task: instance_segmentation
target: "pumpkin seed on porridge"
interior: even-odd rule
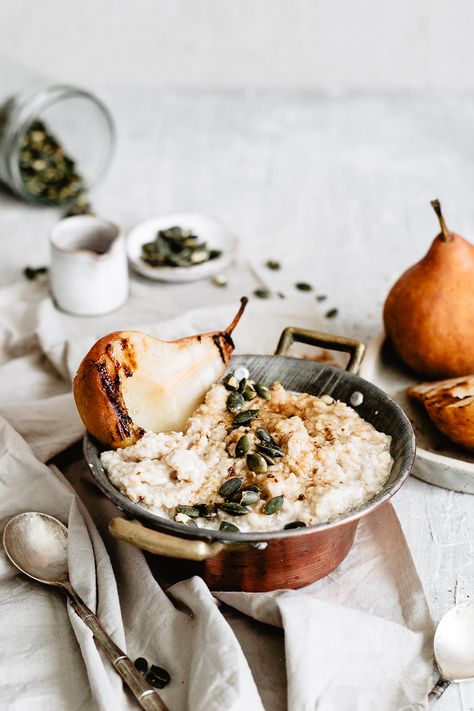
[[[137,443],[125,448],[102,452],[101,461],[113,485],[132,500],[159,515],[189,525],[228,531],[256,531],[298,528],[331,520],[365,503],[381,490],[389,475],[392,463],[389,436],[376,430],[351,407],[326,395],[319,397],[287,391],[278,381],[270,389],[235,373],[208,391],[205,400],[189,419],[184,432],[145,433]]]

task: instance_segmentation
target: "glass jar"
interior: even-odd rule
[[[0,107],[0,180],[17,195],[28,201],[42,204],[57,205],[67,204],[83,196],[105,173],[110,163],[115,143],[115,132],[112,117],[105,105],[90,92],[68,85],[45,85],[21,92],[6,100]]]

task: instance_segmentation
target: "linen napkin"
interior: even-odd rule
[[[143,325],[140,309],[124,324],[119,313],[99,320],[73,319],[57,312],[45,291],[36,286],[0,291],[0,416],[0,482],[2,489],[0,516],[2,521],[21,510],[43,510],[69,522],[71,579],[89,606],[96,610],[114,639],[133,657],[141,655],[171,671],[172,683],[161,693],[172,711],[227,709],[281,711],[387,710],[423,708],[432,680],[431,644],[433,627],[421,586],[397,518],[389,504],[361,522],[354,547],[342,565],[330,576],[301,590],[266,593],[211,593],[199,577],[168,586],[151,558],[127,544],[112,539],[107,532],[107,522],[118,510],[96,489],[79,453],[63,459],[62,471],[42,463],[59,454],[80,437],[83,430],[70,396],[70,379],[81,357],[96,337],[118,326]],[[4,637],[0,702],[11,709],[95,709],[135,707],[117,675],[97,649],[86,627],[70,612],[73,628],[67,622],[64,601],[50,590],[35,585],[16,572],[3,555],[0,568],[0,613]],[[283,325],[318,326],[316,313],[304,308],[302,299],[278,304],[278,313],[268,304],[252,304],[249,317],[243,320],[237,338],[239,352],[272,352]],[[147,330],[167,339],[222,327],[229,322],[236,305],[194,310],[181,317],[147,325]]]

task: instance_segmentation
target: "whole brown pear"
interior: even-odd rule
[[[401,359],[414,370],[426,376],[437,378],[474,374],[474,246],[460,236],[447,229],[438,200],[433,200],[432,205],[440,221],[441,231],[434,240],[426,256],[406,271],[393,286],[385,302],[384,311],[385,329]]]

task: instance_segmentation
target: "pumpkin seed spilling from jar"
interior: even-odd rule
[[[67,155],[56,138],[42,121],[36,119],[29,127],[22,136],[20,144],[19,165],[22,181],[25,189],[32,197],[38,201],[53,205],[59,205],[72,202],[65,216],[91,213],[91,206],[86,196],[84,181],[76,167],[75,161]]]
[[[153,241],[143,244],[141,258],[145,262],[151,266],[156,267],[168,266],[173,267],[191,267],[218,258],[221,254],[220,250],[211,249],[205,242],[201,242],[198,236],[190,230],[177,226],[158,231]]]

